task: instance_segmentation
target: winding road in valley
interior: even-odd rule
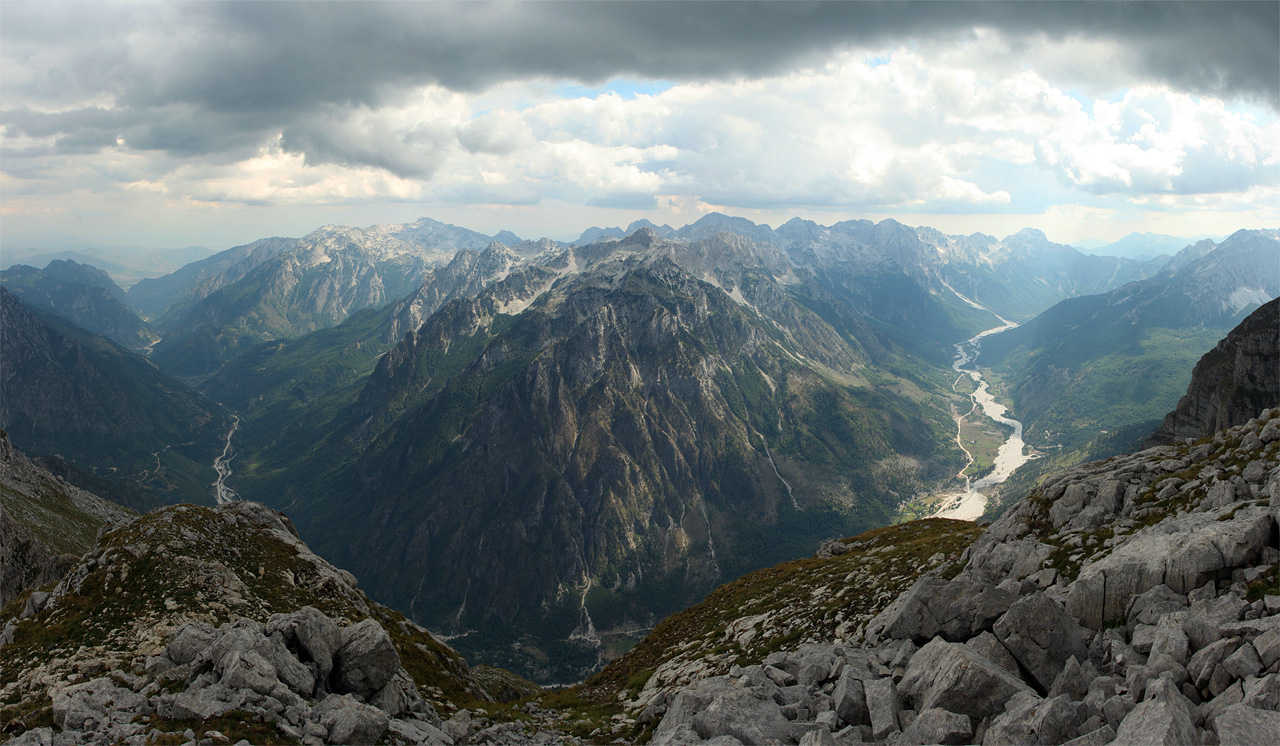
[[[213,466],[218,476],[213,484],[216,503],[220,505],[233,501],[238,497],[236,492],[224,483],[232,472],[230,467],[232,442],[232,438],[238,429],[239,417],[232,415],[232,424],[227,434],[226,441],[222,454],[215,459]]]
[[[933,516],[965,520],[977,520],[985,509],[987,498],[981,491],[1002,483],[1020,466],[1030,460],[1022,437],[1023,427],[1021,422],[1008,417],[1006,407],[995,400],[976,365],[967,367],[977,359],[982,338],[1018,326],[977,303],[957,293],[955,294],[974,307],[992,312],[1003,325],[986,330],[963,342],[955,345],[956,353],[953,368],[958,374],[953,390],[966,374],[978,385],[971,397],[975,408],[980,407],[985,415],[1002,424],[1013,428],[1013,432],[1005,442],[999,447],[992,472],[976,482],[965,476],[964,491],[944,494]],[[963,473],[973,461],[972,455],[965,447],[960,436],[960,425],[967,414],[957,416],[957,442],[968,457],[968,462],[958,475],[963,477]]]

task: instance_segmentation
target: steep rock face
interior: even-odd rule
[[[31,454],[57,454],[70,463],[116,482],[129,481],[135,488],[164,500],[209,500],[207,485],[215,479],[210,464],[221,449],[230,418],[216,405],[161,372],[147,360],[51,315],[30,309],[6,290],[0,287],[0,327],[3,331],[4,354],[0,356],[0,373],[5,381],[0,396],[0,424],[19,447]]]
[[[143,743],[164,731],[221,716],[251,740],[315,737],[326,743],[372,743],[389,730],[411,736],[413,742],[448,744],[438,712],[453,712],[458,702],[490,699],[459,656],[425,630],[369,600],[356,587],[352,576],[317,557],[298,539],[288,518],[255,503],[233,503],[213,509],[184,505],[154,511],[105,533],[50,594],[33,595],[18,618],[8,619],[0,643],[0,662],[5,670],[0,717],[7,735],[17,735],[48,716],[67,743]],[[52,734],[30,736],[32,744]]]
[[[159,337],[128,307],[125,294],[105,272],[92,266],[67,260],[54,260],[42,270],[22,265],[16,265],[0,273],[0,283],[32,307],[50,311],[85,329],[106,336],[127,349],[144,349]]]
[[[70,566],[95,543],[97,532],[101,526],[120,524],[133,519],[133,512],[71,485],[34,464],[20,451],[13,447],[6,431],[0,430],[0,608],[26,590],[39,587],[60,579]]]
[[[1275,299],[1261,306],[1233,330],[1196,364],[1187,393],[1166,417],[1160,429],[1148,439],[1146,446],[1162,445],[1190,438],[1200,438],[1226,428],[1242,424],[1264,408],[1280,405],[1280,299]]]

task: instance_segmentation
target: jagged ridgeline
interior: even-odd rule
[[[812,552],[819,541],[890,522],[899,501],[945,479],[959,467],[943,390],[950,381],[908,356],[875,326],[844,308],[811,279],[797,275],[777,249],[728,234],[685,245],[642,231],[626,240],[575,248],[512,271],[476,296],[449,301],[383,357],[354,402],[340,409],[325,402],[317,447],[301,460],[248,425],[246,438],[265,445],[238,462],[241,493],[286,508],[321,551],[354,570],[371,592],[431,627],[468,635],[454,641],[461,649],[545,679],[574,679],[597,664],[597,634],[649,624],[749,570]],[[517,642],[528,654],[508,659]]]

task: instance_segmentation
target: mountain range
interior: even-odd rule
[[[812,551],[823,541],[891,523],[902,504],[965,486],[954,418],[972,405],[951,368],[954,346],[1008,319],[1023,326],[983,338],[981,365],[1042,448],[1051,436],[1078,460],[1100,429],[1148,427],[1173,406],[1195,359],[1255,305],[1274,296],[1275,232],[1251,231],[1186,247],[1174,257],[1143,262],[1084,254],[1030,229],[1006,237],[954,236],[890,221],[850,221],[827,227],[797,219],[775,228],[713,213],[679,230],[651,224],[587,235],[573,244],[491,237],[431,220],[361,229],[327,226],[303,237],[265,239],[203,259],[165,277],[140,281],[126,295],[161,337],[146,359],[5,294],[5,398],[0,420],[15,444],[80,486],[104,479],[137,498],[136,509],[184,499],[209,504],[233,494],[287,511],[321,555],[352,570],[373,596],[452,636],[460,651],[546,682],[575,680],[599,666],[600,656],[729,579]],[[1138,383],[1157,392],[1116,406],[1112,382]]]
[[[1280,397],[1267,388],[1258,412],[1239,405],[1251,371],[1280,368],[1272,302],[1252,313],[1196,365],[1186,396],[1171,417],[1184,440],[1057,472],[990,526],[938,519],[919,520],[825,541],[814,554],[744,575],[662,622],[638,644],[580,686],[546,691],[503,670],[469,664],[443,640],[365,594],[350,573],[314,554],[289,516],[254,502],[163,507],[138,517],[71,488],[30,461],[0,431],[0,516],[8,593],[0,634],[0,727],[13,744],[182,742],[500,744],[652,743],[656,746],[782,744],[1244,744],[1268,743],[1280,725]],[[657,266],[664,259],[638,250],[630,260]],[[53,541],[71,552],[50,563]]]
[[[127,349],[144,350],[159,339],[154,331],[130,308],[126,294],[105,272],[93,266],[69,260],[51,260],[43,270],[18,263],[0,272],[0,284],[32,307],[48,310],[88,330],[106,336]]]

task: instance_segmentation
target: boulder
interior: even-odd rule
[[[221,683],[231,689],[247,689],[268,696],[279,683],[275,667],[254,649],[230,651],[221,661],[222,669]]]
[[[177,719],[187,719],[206,720],[239,708],[244,704],[244,695],[241,691],[229,688],[216,682],[207,686],[190,688],[173,697],[168,709],[168,716]],[[165,714],[162,707],[161,714]]]
[[[1134,596],[1129,602],[1125,612],[1128,632],[1131,636],[1138,624],[1157,625],[1162,618],[1169,614],[1184,610],[1189,606],[1187,597],[1174,591],[1165,584],[1159,584],[1144,592]]]
[[[899,713],[902,709],[899,692],[890,678],[883,678],[863,682],[873,737],[877,740],[882,740],[890,734],[900,730]]]
[[[1258,654],[1264,669],[1270,669],[1280,658],[1280,630],[1270,630],[1254,638],[1253,645]]]
[[[1041,591],[1017,600],[995,625],[994,631],[997,638],[1039,685],[1042,691],[1047,691],[1070,657],[1087,660],[1088,652],[1076,623],[1065,611],[1062,606]]]
[[[387,632],[373,619],[366,620],[342,630],[342,644],[336,653],[334,673],[338,691],[358,694],[366,698],[375,694],[388,683],[400,668],[400,659]]]
[[[1224,659],[1233,653],[1244,643],[1235,637],[1216,641],[1198,651],[1192,656],[1187,665],[1187,670],[1192,684],[1203,691],[1209,684],[1213,673]]]
[[[774,702],[756,691],[733,687],[719,691],[701,711],[692,720],[693,729],[705,740],[721,736],[730,736],[745,744],[764,744],[772,740],[785,741],[790,740],[791,725]]]
[[[845,669],[832,692],[832,706],[836,714],[843,723],[854,725],[870,725],[870,720],[866,702],[863,683],[855,675],[854,671],[850,667]]]
[[[1112,743],[1115,739],[1116,731],[1109,725],[1103,725],[1103,726],[1064,743],[1062,746],[1105,746]]]
[[[322,612],[309,605],[291,613],[272,615],[266,624],[266,633],[271,634],[278,632],[283,636],[286,646],[303,662],[313,662],[316,666],[316,678],[321,682],[326,681],[333,669],[333,658],[342,644],[342,634],[336,623]]]
[[[985,631],[964,643],[966,645],[985,658],[1015,676],[1021,676],[1017,661],[991,631]]]
[[[214,628],[203,622],[190,622],[177,629],[170,639],[165,651],[165,655],[176,664],[181,665],[190,663],[201,653],[208,649],[215,639],[216,634]]]
[[[413,680],[402,667],[384,687],[369,698],[369,704],[378,707],[393,717],[400,717],[413,712],[424,712],[428,706],[419,693]]]
[[[1280,711],[1280,674],[1273,673],[1244,683],[1243,689],[1244,695],[1241,703],[1248,706],[1273,711]]]
[[[920,712],[912,723],[905,729],[897,740],[898,744],[917,746],[927,744],[967,744],[973,735],[972,723],[967,716],[950,712],[936,707]]]
[[[1248,603],[1234,593],[1229,593],[1213,599],[1194,603],[1188,611],[1183,621],[1183,629],[1193,650],[1199,650],[1224,637],[1224,627],[1241,619],[1249,607]]]
[[[81,731],[98,730],[112,722],[114,715],[126,714],[123,722],[127,722],[133,714],[142,714],[148,707],[146,698],[130,690],[117,686],[110,678],[102,677],[52,692],[52,707],[54,723],[60,730]]]
[[[1146,698],[1125,717],[1117,730],[1115,743],[1137,746],[1184,746],[1201,742],[1191,718],[1192,705],[1173,684],[1163,679],[1157,679],[1149,684]]]
[[[1263,668],[1261,660],[1252,644],[1244,643],[1237,650],[1222,661],[1221,666],[1236,679],[1244,679],[1258,674]]]
[[[387,729],[391,719],[384,711],[360,701],[350,694],[331,694],[312,710],[312,718],[327,730],[327,736],[324,741],[329,744],[351,744],[357,746],[376,743]]]
[[[939,708],[970,717],[975,722],[1000,713],[1006,702],[1019,692],[1031,692],[1030,688],[1017,677],[1002,669],[962,644],[950,643],[937,637],[921,649],[913,658],[900,684],[902,691],[918,712],[933,708]]]
[[[1176,612],[1162,617],[1157,624],[1150,651],[1150,656],[1166,655],[1184,665],[1188,662],[1189,658],[1190,645],[1189,640],[1182,628],[1181,613]]]
[[[1065,694],[1073,701],[1079,701],[1084,700],[1088,693],[1092,682],[1099,678],[1099,674],[1095,667],[1087,660],[1082,664],[1074,655],[1069,658],[1049,689],[1048,697],[1054,697]]]
[[[988,629],[1016,600],[1015,594],[990,584],[962,577],[949,581],[927,574],[869,622],[866,635],[867,639],[910,639],[921,645],[936,636],[952,641],[964,641]]]
[[[1259,744],[1276,743],[1280,738],[1280,713],[1258,709],[1242,704],[1237,704],[1229,707],[1214,720],[1219,746],[1255,746]]]

